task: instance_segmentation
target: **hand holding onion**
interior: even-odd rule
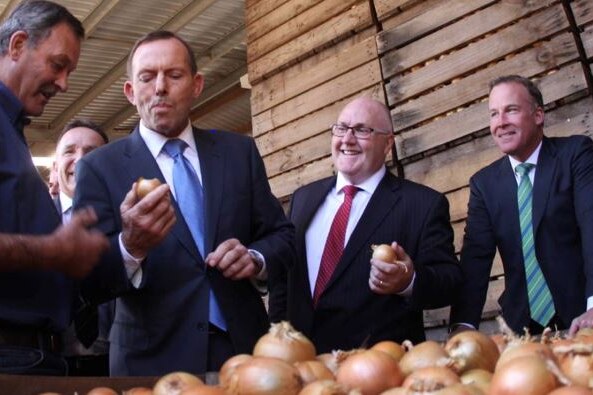
[[[371,268],[369,282],[370,290],[376,293],[386,295],[400,292],[410,285],[413,275],[413,262],[402,247],[395,242],[390,245],[384,244],[372,246],[373,252],[371,262]]]
[[[162,183],[156,178],[150,179],[146,179],[142,177],[139,177],[135,184],[135,192],[139,201],[143,198],[149,193],[158,187]]]

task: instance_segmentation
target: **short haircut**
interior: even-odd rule
[[[85,32],[81,22],[64,7],[50,1],[39,0],[29,1],[26,0],[20,3],[0,25],[0,55],[6,55],[7,53],[11,36],[18,31],[23,31],[27,33],[29,39],[27,44],[31,47],[36,47],[41,41],[49,36],[53,28],[61,23],[65,23],[70,27],[72,31],[79,39],[83,39]]]
[[[507,75],[496,78],[489,83],[489,93],[496,86],[501,84],[508,83],[517,83],[524,86],[533,100],[535,107],[539,107],[543,108],[544,106],[542,93],[532,81],[527,78],[517,75]]]
[[[74,119],[66,124],[62,130],[58,138],[58,145],[64,134],[70,130],[79,127],[84,127],[94,131],[99,135],[100,135],[106,145],[109,141],[109,139],[103,128],[96,123],[88,119]]]
[[[178,40],[186,48],[188,64],[193,75],[195,75],[198,70],[194,51],[187,42],[178,35],[172,32],[164,30],[157,30],[147,34],[137,40],[131,50],[127,62],[127,70],[128,78],[133,79],[132,70],[132,63],[134,55],[138,48],[143,44],[161,40],[174,39]]]

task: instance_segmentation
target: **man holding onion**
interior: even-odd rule
[[[402,341],[407,339],[417,342],[424,340],[423,309],[448,305],[453,289],[461,282],[461,272],[454,253],[452,229],[449,220],[448,202],[443,195],[427,187],[396,177],[386,169],[385,160],[393,145],[393,130],[389,110],[383,103],[362,96],[347,104],[332,127],[331,148],[333,162],[338,175],[302,187],[294,193],[290,208],[290,217],[296,228],[297,263],[287,272],[270,272],[270,316],[273,321],[288,320],[313,341],[319,353],[337,349],[349,349],[373,344],[382,340]],[[353,186],[356,191],[353,195],[349,214],[345,219],[346,224],[337,261],[325,284],[320,286],[321,273],[326,273],[326,250],[334,233],[334,222]],[[372,245],[381,245],[381,252],[373,255]]]

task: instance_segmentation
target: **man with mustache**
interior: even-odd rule
[[[100,229],[117,245],[121,241],[122,253],[110,258],[115,262],[136,261],[138,266],[130,281],[105,281],[107,288],[118,295],[115,318],[110,337],[110,375],[157,375],[179,370],[195,373],[218,370],[230,356],[240,353],[251,353],[258,338],[266,332],[269,324],[264,304],[252,281],[264,277],[267,269],[291,263],[293,256],[293,228],[286,218],[279,203],[271,193],[264,166],[253,139],[235,133],[194,128],[189,121],[193,101],[201,94],[204,81],[198,71],[193,50],[183,39],[171,32],[157,31],[140,38],[134,46],[128,59],[128,79],[123,88],[128,101],[136,106],[141,120],[131,135],[94,151],[82,158],[78,165],[75,206],[91,204],[97,211]],[[145,234],[149,229],[162,227],[159,216],[153,222],[146,217],[151,214],[137,209],[154,191],[140,200],[131,186],[140,177],[157,178],[171,187],[176,222],[171,231],[155,244],[147,244]],[[102,270],[111,263],[107,260],[99,265]],[[89,293],[87,297],[91,300],[97,296]]]
[[[515,75],[498,77],[490,83],[489,103],[490,131],[495,142],[505,156],[477,172],[470,180],[470,195],[467,220],[461,256],[461,264],[465,280],[452,307],[450,321],[453,332],[469,328],[478,328],[486,297],[493,259],[498,248],[504,266],[505,290],[499,300],[505,320],[514,331],[520,333],[527,327],[532,334],[541,333],[545,326],[560,329],[568,328],[571,335],[581,328],[593,327],[593,145],[589,136],[549,137],[544,136],[544,105],[541,91],[529,79]]]
[[[20,3],[0,26],[0,205],[2,211],[0,225],[0,373],[24,374],[63,375],[67,372],[66,362],[59,355],[59,334],[70,324],[74,294],[74,283],[70,277],[81,277],[89,273],[108,244],[104,236],[95,231],[89,231],[85,228],[95,222],[96,217],[92,210],[84,210],[74,214],[70,223],[60,227],[60,217],[56,211],[46,186],[33,165],[23,131],[29,116],[40,116],[48,102],[56,93],[66,91],[68,75],[76,68],[80,52],[80,42],[84,35],[84,30],[80,22],[63,7],[49,1],[31,1]]]

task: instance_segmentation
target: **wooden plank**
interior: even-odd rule
[[[321,160],[311,163],[269,179],[272,192],[278,199],[282,199],[290,195],[299,187],[309,183],[332,175],[333,173],[333,165],[331,157],[328,157]]]
[[[340,15],[346,10],[362,0],[326,0],[314,5],[298,14],[293,14],[284,22],[276,26],[268,32],[255,40],[248,42],[247,51],[247,61],[250,63],[276,48],[322,24],[332,18]],[[289,6],[295,3],[291,1],[288,5]],[[260,25],[259,20],[256,25]],[[265,21],[269,17],[266,16]]]
[[[384,20],[388,16],[396,12],[401,12],[400,6],[401,7],[417,2],[417,0],[373,0],[373,2],[377,16],[379,20]]]
[[[590,0],[576,0],[571,3],[572,10],[578,25],[581,26],[592,21],[593,21],[593,2]]]
[[[518,50],[568,27],[568,23],[561,5],[557,5],[537,13],[510,26],[454,52],[409,73],[393,77],[388,86],[393,105],[403,101],[420,93],[449,82],[455,78],[466,74]],[[394,56],[384,56],[381,61],[384,78],[394,74],[400,67],[394,60],[401,56],[397,51],[393,51]],[[432,50],[426,47],[414,52],[425,53]],[[487,9],[473,16],[488,16]],[[463,19],[463,30],[467,32],[468,26]],[[425,43],[434,48],[434,43]]]
[[[385,102],[385,98],[381,84],[377,85],[347,97],[298,119],[255,138],[260,154],[264,157],[272,153],[294,144],[307,138],[312,137],[329,129],[329,125],[335,122],[341,109],[351,100],[359,96],[368,96],[376,99]]]
[[[290,0],[275,8],[265,15],[265,18],[260,18],[254,23],[249,22],[246,26],[246,37],[248,45],[258,38],[300,14],[304,11],[317,4],[323,0]]]
[[[288,101],[282,103],[253,117],[253,135],[256,137],[262,134],[310,113],[318,109],[328,105],[342,98],[353,94],[381,82],[381,74],[379,65],[379,61],[376,59],[335,78]]]
[[[453,84],[441,88],[419,98],[399,105],[391,112],[395,128],[401,130],[412,126],[428,119],[447,112],[451,109],[468,105],[484,96],[485,90],[489,81],[501,75],[510,74],[535,75],[548,71],[577,58],[578,54],[572,36],[566,32],[549,41],[521,53],[515,54],[505,60],[477,72]],[[393,99],[388,95],[389,104]]]
[[[382,54],[386,52],[399,47],[409,42],[418,41],[421,37],[436,31],[435,33],[427,37],[432,37],[431,42],[436,46],[446,46],[446,49],[450,49],[459,44],[455,40],[455,35],[450,37],[449,29],[446,26],[457,19],[469,14],[486,5],[493,2],[490,0],[474,0],[470,1],[462,0],[449,0],[435,3],[432,7],[427,7],[423,13],[414,18],[390,28],[383,25],[384,31],[379,33],[377,38],[379,53]],[[464,34],[463,41],[467,39],[468,35]],[[472,26],[464,23],[466,29]],[[434,35],[438,35],[439,39],[435,39]],[[472,16],[466,19],[472,19]],[[458,21],[455,25],[459,25]]]
[[[401,10],[394,10],[389,12],[378,14],[378,18],[381,22],[383,30],[389,30],[401,25],[427,12],[431,9],[437,7],[443,0],[418,0],[402,5]],[[378,4],[380,0],[375,0],[375,4]],[[387,9],[380,11],[388,11]]]
[[[464,220],[467,216],[467,205],[469,198],[469,187],[465,187],[460,189],[450,192],[445,195],[449,201],[450,209],[450,213],[451,221],[455,221]]]
[[[246,25],[252,24],[257,20],[268,14],[281,6],[289,0],[245,0],[245,9]]]
[[[401,134],[396,139],[396,145],[398,152],[398,156],[400,160],[428,150],[476,132],[483,129],[488,128],[488,105],[485,96],[484,101],[466,108],[461,108],[449,115],[435,119],[431,122]],[[573,63],[561,68],[559,71],[543,77],[539,80],[538,85],[543,95],[545,102],[549,103],[571,95],[587,88],[585,77],[580,63]],[[487,86],[483,92],[487,94]]]
[[[264,161],[268,177],[272,177],[302,165],[331,155],[331,146],[330,148],[331,135],[330,131],[326,127],[327,131],[312,138],[302,141],[282,150],[276,152],[264,158]]]
[[[593,26],[589,26],[582,34],[581,32],[581,36],[586,53],[589,58],[593,57]]]
[[[322,24],[270,52],[253,62],[248,63],[248,74],[251,85],[254,85],[262,79],[270,76],[281,67],[289,65],[298,59],[319,50],[334,40],[339,40],[349,35],[354,31],[359,31],[372,25],[369,3],[360,3],[340,15],[334,17]]]
[[[335,55],[319,60],[322,54],[318,54],[253,86],[251,92],[251,107],[252,115],[256,115],[267,109],[279,104],[354,68],[378,57],[374,37],[367,34],[372,32],[367,29],[367,33],[354,36],[347,40],[353,43],[351,47],[338,52],[332,51]],[[368,38],[358,42],[366,35]]]

